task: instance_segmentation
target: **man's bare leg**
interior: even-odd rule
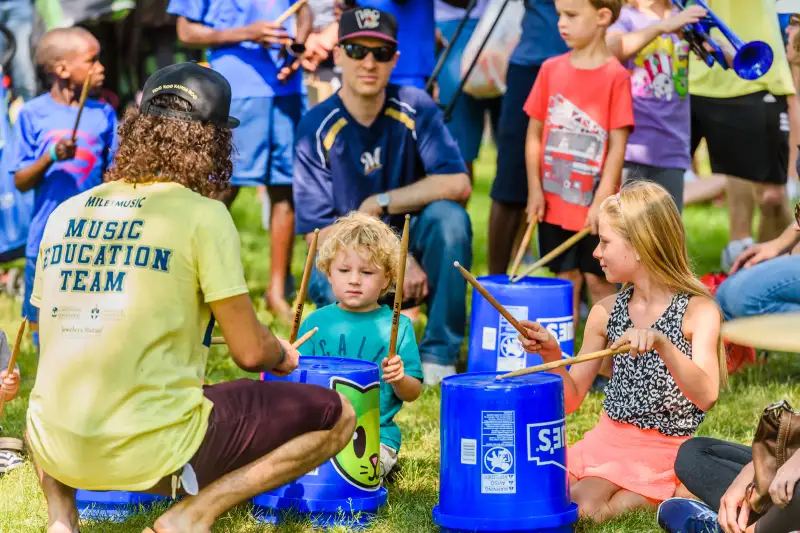
[[[79,517],[75,498],[76,490],[66,486],[53,478],[35,464],[41,487],[46,500],[48,511],[48,524],[47,533],[78,533]],[[26,439],[29,451],[31,447],[26,434]]]
[[[197,496],[188,496],[176,504],[156,521],[154,528],[156,533],[208,533],[218,517],[233,507],[259,494],[284,485],[312,470],[335,455],[344,448],[352,437],[355,427],[356,417],[352,406],[342,395],[342,415],[332,429],[325,431],[318,431],[299,436],[284,444],[260,459],[226,475],[201,490]]]
[[[290,268],[295,235],[294,231],[295,215],[293,203],[291,186],[269,186],[268,191],[272,203],[270,228],[271,242],[270,251],[271,255],[270,274],[270,282],[265,295],[269,309],[285,322],[290,323],[293,316],[292,307],[286,300],[285,290],[287,275],[291,275]]]
[[[493,275],[506,273],[512,258],[514,238],[524,218],[525,210],[525,205],[506,204],[492,200],[491,207],[489,225],[488,252],[489,274]]]
[[[727,176],[727,193],[730,227],[730,233],[729,242],[740,240],[753,236],[752,227],[752,223],[756,205],[754,185],[750,182],[736,177]]]

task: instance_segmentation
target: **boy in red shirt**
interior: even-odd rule
[[[529,193],[527,211],[529,219],[538,218],[540,255],[544,256],[584,227],[590,227],[592,232],[547,265],[560,278],[572,281],[574,288],[574,318],[576,322],[582,286],[585,279],[593,304],[616,292],[615,286],[607,282],[599,261],[592,256],[598,244],[597,225],[599,207],[605,198],[616,193],[620,184],[627,140],[634,124],[630,74],[607,48],[605,38],[607,29],[618,17],[625,0],[556,0],[555,5],[560,16],[558,26],[561,35],[571,51],[545,61],[524,108],[530,119],[526,143],[526,158]]]

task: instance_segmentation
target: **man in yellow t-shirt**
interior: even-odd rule
[[[776,238],[791,221],[786,198],[786,189],[789,152],[789,126],[787,98],[795,92],[782,38],[774,0],[706,0],[709,7],[720,20],[745,42],[757,40],[766,42],[772,49],[774,59],[770,70],[761,78],[751,81],[740,78],[732,69],[724,70],[717,64],[709,68],[701,59],[693,55],[689,68],[689,85],[692,113],[692,153],[702,139],[706,138],[713,173],[728,176],[728,200],[730,223],[730,240],[722,255],[722,268],[727,271],[738,254],[752,244],[752,221],[756,201],[760,208],[759,241]],[[712,37],[720,43],[727,44],[719,30],[713,30]]]
[[[156,533],[208,530],[220,514],[255,495],[290,482],[336,455],[351,439],[355,423],[353,408],[339,394],[323,387],[246,379],[203,387],[212,327],[218,322],[234,360],[242,370],[286,375],[297,367],[298,352],[259,323],[249,296],[241,265],[239,236],[224,204],[209,198],[224,188],[231,174],[231,130],[239,121],[229,117],[231,87],[222,75],[191,62],[162,68],[146,82],[140,110],[129,112],[120,130],[120,146],[106,183],[61,203],[48,220],[38,256],[32,301],[41,311],[40,332],[41,356],[27,418],[29,447],[42,474],[42,485],[49,507],[49,533],[78,531],[75,489],[136,491],[169,494],[173,481],[179,477],[188,496],[155,522]]]

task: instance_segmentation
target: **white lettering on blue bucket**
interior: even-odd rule
[[[561,346],[562,344],[574,340],[574,325],[573,318],[570,314],[570,316],[554,318],[537,318],[536,321],[546,328],[558,341]]]
[[[477,439],[469,439],[461,438],[461,451],[460,455],[462,464],[477,465]]]
[[[516,494],[516,465],[515,442],[515,411],[481,411],[481,449],[482,455],[481,478],[481,494]]]
[[[499,336],[497,350],[497,366],[496,370],[499,372],[506,372],[521,369],[526,366],[526,354],[518,338],[519,332],[501,315],[499,315]],[[506,306],[507,311],[518,320],[528,320],[528,307],[524,306]]]
[[[528,462],[536,462],[539,466],[554,465],[566,471],[566,429],[565,418],[549,422],[531,424],[527,424],[527,448]]]

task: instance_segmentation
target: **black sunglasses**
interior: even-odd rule
[[[389,45],[385,45],[378,47],[368,47],[360,44],[350,43],[345,43],[341,45],[348,57],[359,61],[365,59],[370,52],[377,62],[385,63],[390,61],[394,58],[396,51],[396,47]]]

